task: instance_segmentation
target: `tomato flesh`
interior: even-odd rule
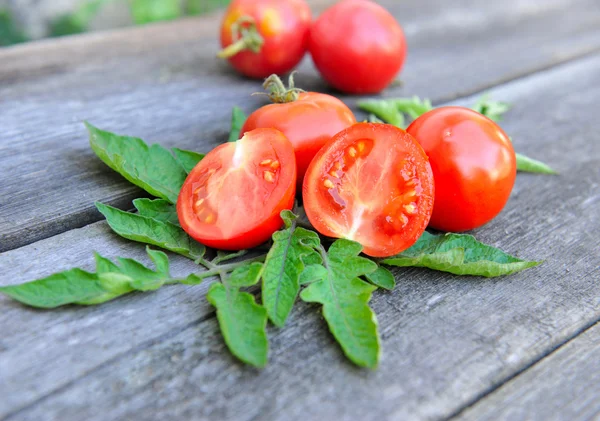
[[[440,107],[422,115],[411,124],[407,130],[421,145],[430,159],[436,185],[436,190],[433,212],[430,223],[430,227],[444,231],[459,232],[477,228],[492,220],[504,207],[508,200],[516,179],[516,158],[512,144],[508,136],[496,123],[479,113],[463,107]]]
[[[182,227],[191,237],[208,246],[228,250],[244,249],[254,247],[268,240],[275,231],[281,227],[282,221],[279,214],[283,210],[292,208],[294,201],[296,178],[295,156],[292,145],[282,133],[274,129],[257,129],[245,134],[240,140],[220,145],[207,154],[190,173],[182,187],[177,204],[178,217]]]
[[[434,190],[433,177],[427,157],[417,142],[406,132],[394,126],[383,124],[359,123],[339,133],[319,151],[308,168],[303,185],[303,197],[306,213],[312,225],[323,235],[357,241],[363,245],[365,254],[376,257],[385,257],[397,254],[414,244],[426,228],[432,211]]]
[[[254,112],[249,116],[241,130],[241,133],[261,127],[271,127],[280,130],[290,141],[295,148],[298,178],[298,188],[301,188],[304,175],[308,166],[318,151],[336,134],[342,130],[356,123],[354,115],[350,109],[340,100],[330,95],[312,92],[304,92],[299,95],[298,99],[292,102],[265,105]]]

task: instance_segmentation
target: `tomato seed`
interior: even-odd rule
[[[270,171],[264,171],[263,177],[265,180],[266,181],[270,183],[273,183],[275,179],[275,173]]]
[[[266,159],[260,162],[261,167],[262,166],[266,166],[271,164],[272,162],[272,160],[270,159]]]
[[[326,179],[323,184],[328,189],[333,189],[335,186],[333,182],[331,180],[327,179]]]
[[[407,214],[414,215],[417,211],[416,207],[414,203],[409,203],[411,204],[404,205],[403,208]]]
[[[356,157],[357,153],[357,149],[352,146],[350,146],[347,151],[349,156],[353,158]]]
[[[275,170],[277,170],[280,166],[280,165],[279,161],[275,160],[276,161],[273,161],[270,165],[271,168]]]

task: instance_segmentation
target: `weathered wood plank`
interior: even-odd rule
[[[542,266],[511,277],[487,280],[464,278],[423,270],[396,271],[399,286],[393,293],[377,293],[373,301],[384,340],[384,354],[379,371],[367,372],[354,368],[343,358],[313,306],[299,304],[285,330],[271,330],[271,364],[261,372],[237,364],[223,347],[214,318],[207,318],[202,288],[172,287],[147,297],[138,294],[97,309],[67,310],[62,340],[54,345],[56,335],[49,327],[60,313],[38,313],[1,301],[13,314],[0,314],[0,326],[10,326],[10,331],[2,335],[2,372],[12,381],[0,390],[6,404],[0,412],[8,419],[31,420],[45,416],[63,419],[125,419],[133,417],[148,419],[343,419],[370,418],[395,419],[440,419],[453,414],[600,318],[600,277],[597,235],[600,211],[600,143],[593,141],[600,128],[594,106],[600,99],[600,56],[595,56],[494,89],[492,97],[516,104],[503,125],[512,136],[518,149],[553,165],[563,175],[554,177],[521,174],[507,208],[497,219],[477,232],[478,238],[519,256],[546,260]],[[17,279],[36,249],[44,251],[39,260],[40,271],[56,268],[54,238],[0,255],[0,271],[5,279]],[[73,235],[66,252],[88,248],[76,236],[87,237],[90,226],[58,237]],[[119,314],[132,300],[140,310],[130,314]],[[75,351],[64,340],[70,337],[79,342]],[[151,300],[165,297],[160,311]],[[111,238],[98,234],[97,246]]]
[[[3,187],[0,202],[0,252],[101,219],[91,204],[95,199],[125,208],[140,192],[104,167],[91,153],[81,121],[85,119],[110,130],[138,136],[164,145],[206,150],[225,139],[231,106],[242,105],[248,112],[264,100],[249,94],[260,89],[257,82],[239,78],[225,65],[214,58],[218,21],[211,16],[179,22],[37,43],[0,50],[0,183]],[[556,0],[544,2],[509,1],[501,3],[471,0],[458,2],[431,0],[411,3],[384,1],[405,26],[410,50],[402,78],[406,85],[388,90],[387,95],[424,95],[440,101],[478,90],[583,55],[600,48],[600,11],[596,0]],[[300,68],[299,83],[307,89],[327,90],[307,59]],[[342,97],[351,104],[354,98]],[[320,7],[331,2],[319,1]]]
[[[596,324],[513,380],[505,384],[492,394],[486,397],[460,415],[453,419],[466,421],[473,420],[481,421],[502,419],[519,420],[596,420],[600,414],[600,403],[598,387],[598,379],[600,379],[600,324]]]

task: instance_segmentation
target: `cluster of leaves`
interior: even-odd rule
[[[459,234],[433,235],[426,232],[413,247],[394,257],[376,260],[361,256],[361,244],[342,239],[324,244],[315,231],[299,226],[297,216],[289,211],[281,212],[285,227],[274,234],[268,251],[255,250],[234,252],[212,251],[190,238],[179,225],[175,205],[178,193],[188,173],[203,158],[203,154],[174,148],[170,150],[158,145],[148,145],[139,138],[115,135],[87,124],[91,147],[100,159],[132,183],[153,195],[155,199],[142,198],[134,200],[135,212],[127,212],[102,203],[95,204],[114,232],[125,238],[161,248],[187,257],[199,265],[199,271],[179,280],[170,276],[168,258],[163,252],[147,249],[148,254],[157,269],[153,270],[132,259],[119,258],[117,264],[96,254],[96,272],[92,273],[79,269],[72,269],[24,284],[0,288],[1,292],[27,305],[43,308],[52,308],[68,304],[92,305],[102,303],[134,291],[150,291],[169,284],[197,285],[207,278],[216,278],[207,294],[208,301],[215,307],[219,325],[228,348],[241,361],[259,367],[267,363],[268,351],[267,322],[283,327],[297,299],[320,305],[329,328],[347,357],[357,365],[372,368],[376,367],[380,353],[380,341],[376,316],[368,304],[376,288],[391,290],[395,285],[394,275],[382,265],[402,267],[423,267],[462,275],[493,276],[507,275],[533,266],[539,263],[524,261],[475,240],[472,236]],[[233,113],[230,140],[236,140],[246,115],[237,107]],[[260,302],[256,299],[260,283]]]
[[[405,117],[407,116],[412,120],[433,109],[431,101],[415,96],[411,98],[402,98],[379,100],[366,100],[358,102],[358,107],[369,113],[368,120],[371,122],[384,122],[405,129],[407,126]],[[490,100],[488,96],[484,95],[475,104],[472,109],[486,116],[495,122],[499,122],[505,113],[509,111],[510,105],[506,103]],[[557,174],[554,170],[546,164],[537,160],[528,157],[516,152],[517,171],[546,174]]]

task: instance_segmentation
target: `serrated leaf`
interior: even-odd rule
[[[265,260],[262,276],[262,301],[271,321],[278,327],[283,326],[296,300],[300,287],[299,279],[304,267],[303,256],[316,253],[312,247],[320,241],[316,233],[296,226],[296,216],[288,211],[284,211],[281,216],[286,225],[285,229],[273,233],[273,244]]]
[[[433,109],[432,102],[428,99],[422,99],[417,96],[413,96],[412,98],[400,98],[392,100],[397,110],[410,116],[413,120]]]
[[[96,202],[96,206],[101,213],[105,216],[109,225],[118,235],[131,240],[157,246],[174,252],[195,260],[203,256],[205,251],[205,247],[191,238],[179,227],[168,222],[163,222],[149,217],[123,211],[107,205]]]
[[[240,139],[241,130],[247,118],[246,114],[245,114],[241,108],[235,106],[232,110],[231,127],[229,136],[228,141],[230,142],[234,142]]]
[[[558,173],[546,164],[540,161],[533,159],[521,154],[517,153],[516,152],[517,171],[535,173],[555,175]]]
[[[229,275],[228,281],[228,285],[235,288],[246,287],[252,286],[258,283],[260,279],[262,272],[263,268],[263,264],[258,262],[252,262],[254,263],[246,264],[237,268]]]
[[[396,284],[394,276],[389,270],[381,266],[373,272],[365,275],[368,281],[377,286],[384,289],[388,290],[392,290],[395,288]]]
[[[493,277],[512,274],[540,264],[541,262],[521,260],[498,249],[480,242],[470,235],[449,233],[444,235],[433,235],[425,231],[420,239],[410,248],[399,255],[381,260],[381,263],[392,266],[406,267],[410,266],[419,267],[425,267],[458,275],[471,275],[489,277]]]
[[[205,155],[203,154],[191,151],[179,149],[180,148],[172,148],[171,150],[175,158],[185,172],[189,174],[194,167],[203,159]]]
[[[149,146],[138,138],[117,135],[97,128],[86,122],[90,137],[90,145],[98,157],[111,168],[116,171],[132,183],[140,187],[155,196],[176,203],[180,189],[187,176],[186,172],[173,156],[170,151],[157,144]]]
[[[484,95],[479,98],[477,102],[472,108],[474,110],[480,113],[494,121],[498,122],[502,119],[503,115],[511,108],[510,104],[503,102],[489,100],[489,95]]]
[[[327,254],[322,252],[324,272],[313,270],[313,275],[321,275],[321,279],[311,283],[300,295],[305,302],[316,302],[323,305],[323,313],[330,330],[342,348],[346,356],[357,365],[372,368],[376,367],[379,359],[380,349],[380,341],[377,328],[377,321],[375,315],[368,305],[372,294],[376,287],[357,278],[377,270],[377,264],[368,259],[358,256],[362,248],[359,244],[348,240],[338,240],[332,244]]]
[[[372,114],[387,123],[404,128],[405,126],[405,120],[403,115],[397,108],[394,102],[389,100],[364,100],[357,103],[358,107],[362,110]]]
[[[226,344],[231,352],[243,362],[259,367],[263,367],[267,364],[268,352],[268,341],[266,333],[267,314],[265,309],[256,303],[253,295],[245,292],[241,292],[233,288],[228,288],[220,283],[213,283],[210,288],[207,295],[207,299],[217,310],[217,319]]]
[[[144,216],[163,222],[168,222],[174,225],[180,226],[177,214],[176,206],[168,201],[163,199],[155,199],[142,198],[133,200],[133,204],[138,211],[140,215]]]
[[[156,270],[152,270],[133,259],[118,259],[119,265],[95,253],[96,265],[96,272],[92,273],[76,268],[51,275],[47,277],[19,285],[0,287],[0,292],[24,304],[39,308],[53,308],[69,304],[91,305],[100,304],[136,290],[143,291],[153,290],[167,283],[185,283],[169,276],[169,265],[167,256],[163,252],[147,249],[147,253],[156,266]]]

